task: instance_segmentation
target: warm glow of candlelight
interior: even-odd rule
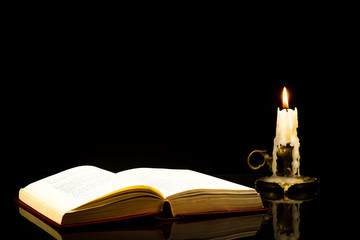
[[[288,94],[286,88],[286,87],[283,88],[282,101],[282,105],[284,109],[288,109],[289,107],[288,98]]]

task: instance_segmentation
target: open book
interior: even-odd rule
[[[207,214],[219,212],[254,211],[264,209],[259,195],[254,189],[190,170],[182,170],[147,168],[138,168],[114,173],[92,166],[81,166],[67,170],[32,183],[19,191],[19,198],[22,204],[37,212],[47,220],[57,226],[70,226],[122,219],[134,217],[159,214],[167,210],[171,217],[184,215]]]

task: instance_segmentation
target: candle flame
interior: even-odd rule
[[[286,87],[283,88],[282,99],[282,104],[284,109],[288,109],[289,107],[288,98],[288,94],[286,88]]]

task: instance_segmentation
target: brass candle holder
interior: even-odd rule
[[[276,153],[277,155],[276,164],[272,163],[274,158],[269,155],[266,150],[254,150],[248,155],[247,162],[250,168],[254,170],[259,169],[267,164],[272,172],[274,172],[272,176],[265,177],[257,179],[255,183],[255,186],[258,191],[277,192],[281,192],[287,194],[292,194],[297,193],[300,191],[314,191],[318,190],[319,184],[318,178],[302,176],[293,172],[292,163],[293,162],[292,153],[294,148],[289,144],[285,145],[287,146],[280,145],[280,147]],[[252,161],[255,153],[260,153],[263,159],[258,165],[254,165]]]

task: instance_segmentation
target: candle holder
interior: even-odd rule
[[[260,169],[262,167],[267,164],[274,174],[272,176],[264,177],[257,179],[255,183],[255,186],[258,191],[262,191],[279,192],[289,195],[293,194],[300,191],[303,192],[314,191],[318,190],[319,179],[312,177],[301,176],[297,168],[296,173],[293,169],[295,164],[293,164],[293,153],[294,147],[289,144],[284,146],[282,145],[272,154],[276,154],[276,162],[273,162],[274,158],[269,155],[266,150],[254,150],[248,155],[247,162],[250,168],[254,170]],[[264,159],[258,165],[254,165],[252,162],[253,157],[252,157],[254,153],[260,153]]]

